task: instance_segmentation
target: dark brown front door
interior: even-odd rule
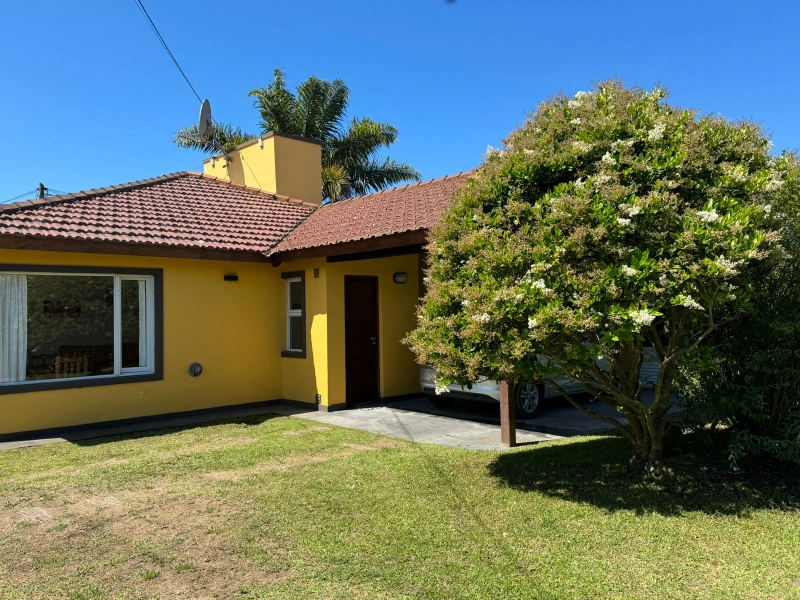
[[[378,277],[345,276],[345,351],[346,373],[346,400],[349,405],[379,400],[378,305]]]

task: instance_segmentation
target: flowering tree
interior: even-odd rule
[[[615,408],[628,420],[626,425],[596,413],[566,395],[578,409],[617,428],[633,445],[632,465],[661,473],[664,432],[677,364],[715,330],[747,309],[749,291],[736,280],[742,270],[765,257],[777,235],[766,225],[770,194],[781,185],[786,161],[770,156],[770,143],[758,126],[747,122],[735,123],[667,105],[664,90],[628,89],[615,80],[569,98],[560,95],[544,103],[505,141],[503,151],[490,148],[482,165],[460,191],[431,237],[428,291],[419,310],[418,328],[406,339],[421,362],[437,369],[441,385],[456,382],[467,385],[484,377],[519,382],[536,381],[556,386],[564,375],[581,382],[587,391]],[[639,375],[641,364],[651,356],[661,364],[652,405],[641,402]]]

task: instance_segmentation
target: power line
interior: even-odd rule
[[[15,202],[13,201],[19,200],[27,196],[29,196],[33,195],[37,193],[37,189],[35,187],[35,189],[28,191],[11,198],[2,201],[3,204],[8,203]]]
[[[161,35],[152,19],[143,5],[141,0],[134,0],[134,1],[148,22],[152,30],[165,50],[180,73],[196,97],[198,102],[202,103],[202,100],[178,62]]]
[[[33,198],[40,198],[42,197],[40,189],[38,187],[8,199],[0,201],[0,204],[5,204],[14,202],[19,200]],[[66,192],[44,187],[44,197],[60,196],[68,193]]]

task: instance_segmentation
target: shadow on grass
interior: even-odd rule
[[[115,432],[112,427],[107,433],[103,430],[93,431],[81,431],[70,434],[62,434],[62,438],[76,445],[84,447],[92,447],[111,442],[134,440],[160,436],[194,429],[231,424],[258,426],[265,422],[282,416],[277,414],[262,414],[238,417],[224,416],[217,419],[209,418],[192,422],[180,422],[176,420],[173,425],[170,421],[154,421],[149,429],[147,423],[138,424],[132,427],[136,430]]]
[[[800,474],[796,467],[755,462],[736,474],[726,467],[724,450],[701,446],[691,439],[682,439],[678,451],[666,459],[673,475],[659,482],[644,477],[635,477],[628,474],[627,465],[630,454],[630,444],[622,438],[611,436],[587,439],[570,443],[535,447],[515,452],[501,453],[489,466],[490,474],[514,489],[540,493],[566,500],[588,504],[610,511],[629,510],[641,514],[653,512],[664,515],[675,515],[696,511],[712,514],[745,515],[752,510],[764,508],[779,508],[787,510],[800,510]]]

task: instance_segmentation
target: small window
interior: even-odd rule
[[[286,313],[287,317],[286,326],[286,351],[281,354],[286,357],[305,357],[305,279],[303,271],[282,274],[286,282]]]

